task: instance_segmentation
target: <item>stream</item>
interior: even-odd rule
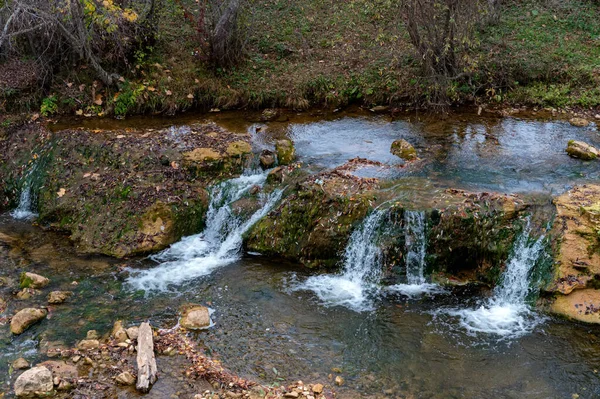
[[[15,358],[42,359],[37,346],[74,345],[91,328],[107,334],[115,320],[122,319],[131,324],[149,320],[154,326],[167,328],[176,325],[178,308],[184,303],[202,303],[214,310],[211,329],[191,334],[196,341],[235,374],[267,384],[281,384],[294,381],[328,381],[330,374],[344,376],[339,397],[465,398],[600,398],[600,327],[570,322],[536,312],[528,303],[530,266],[543,254],[544,233],[530,228],[529,219],[515,242],[500,284],[492,292],[468,287],[443,288],[431,283],[424,273],[427,244],[424,239],[427,226],[423,212],[407,211],[404,216],[407,260],[406,283],[384,287],[381,282],[380,248],[375,244],[386,228],[386,206],[373,210],[353,232],[336,273],[316,274],[296,264],[242,251],[242,234],[269,211],[283,195],[279,189],[261,197],[260,209],[242,218],[231,211],[231,204],[255,186],[265,183],[266,173],[249,169],[241,176],[213,186],[205,229],[152,256],[128,260],[79,255],[66,237],[33,226],[29,219],[36,210],[25,206],[0,216],[0,277],[16,280],[22,271],[31,269],[50,278],[52,290],[69,290],[75,292],[70,302],[51,308],[47,319],[14,338],[5,326],[0,327],[0,379],[7,391],[9,365]],[[458,114],[447,120],[391,119],[354,110],[342,115],[291,115],[286,122],[259,123],[237,113],[182,117],[176,120],[144,118],[117,122],[96,121],[96,127],[184,125],[194,120],[212,120],[231,130],[252,133],[256,149],[272,148],[274,138],[292,137],[298,156],[306,169],[315,172],[337,167],[357,156],[380,162],[384,165],[355,171],[356,175],[382,178],[392,191],[410,186],[404,195],[418,198],[449,187],[537,195],[545,201],[575,185],[599,179],[600,163],[571,159],[563,153],[567,142],[575,138],[600,147],[600,136],[595,128],[575,128],[565,122],[540,119],[481,117]],[[402,137],[414,144],[423,163],[421,168],[397,167],[403,162],[389,153],[390,143]],[[91,122],[71,121],[56,125],[56,129],[80,124],[88,128]],[[37,296],[32,303],[46,305],[44,296]],[[6,298],[11,293],[3,285],[0,290]],[[8,314],[18,303],[10,301]]]

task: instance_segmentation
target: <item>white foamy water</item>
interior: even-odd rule
[[[32,211],[32,198],[30,183],[28,179],[22,189],[20,196],[20,200],[17,208],[16,208],[9,214],[15,219],[23,220],[32,219],[38,215]]]
[[[373,294],[377,292],[382,270],[382,259],[381,249],[376,245],[377,231],[386,212],[381,210],[375,210],[365,219],[360,227],[353,232],[345,251],[343,269],[340,274],[312,276],[305,281],[294,285],[291,290],[297,291],[302,290],[314,292],[325,306],[344,306],[356,311],[364,311],[373,310]]]
[[[247,174],[234,179],[228,180],[214,187],[211,192],[211,200],[206,218],[206,228],[202,233],[184,238],[167,249],[151,258],[160,263],[157,267],[148,270],[138,271],[130,268],[131,275],[128,279],[128,283],[135,289],[150,291],[163,291],[168,290],[170,286],[179,285],[188,281],[210,274],[216,269],[232,263],[240,259],[242,243],[242,235],[254,224],[268,213],[273,206],[281,198],[282,190],[277,190],[261,197],[262,206],[244,221],[240,216],[235,214],[231,207],[234,202],[240,199],[249,192],[251,188],[257,185],[262,186],[266,180],[267,172],[252,174]]]
[[[427,294],[439,293],[444,291],[442,288],[435,284],[427,282],[424,275],[426,264],[425,260],[427,239],[426,234],[426,216],[424,211],[405,211],[404,216],[404,225],[406,252],[406,270],[407,284],[398,284],[387,287],[388,291],[402,294],[409,297],[418,297]]]
[[[543,247],[544,235],[532,241],[530,237],[532,228],[528,219],[527,224],[515,243],[512,253],[508,261],[500,284],[495,288],[493,297],[484,302],[480,307],[473,309],[454,309],[447,311],[448,315],[459,317],[462,326],[470,333],[484,333],[496,335],[503,337],[518,337],[530,332],[540,323],[541,318],[530,309],[526,302],[526,298],[530,291],[530,273],[536,262],[543,253]]]

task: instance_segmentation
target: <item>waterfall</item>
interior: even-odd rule
[[[496,286],[492,297],[484,301],[479,308],[473,309],[451,310],[451,315],[460,317],[462,326],[470,333],[487,333],[507,337],[519,336],[529,332],[539,323],[539,318],[530,309],[525,300],[531,289],[530,285],[532,269],[543,254],[544,248],[544,235],[533,240],[531,221],[528,217],[525,227],[516,240],[511,254],[507,262],[500,284]]]
[[[38,215],[33,210],[33,204],[34,200],[32,188],[38,167],[40,163],[39,161],[33,161],[33,162],[23,177],[19,203],[17,207],[9,214],[15,219],[25,220],[34,218]]]
[[[233,211],[232,204],[243,197],[255,186],[264,186],[268,172],[250,173],[225,181],[213,187],[211,191],[211,199],[206,218],[206,228],[202,233],[186,237],[160,253],[150,258],[160,264],[149,270],[138,271],[130,269],[131,275],[128,279],[128,283],[134,288],[149,291],[163,291],[168,290],[170,286],[179,285],[196,278],[210,274],[216,269],[240,260],[243,234],[254,224],[268,213],[281,196],[283,190],[276,190],[267,195],[261,195],[262,206],[245,220]]]
[[[411,297],[419,296],[423,294],[429,294],[443,292],[442,288],[435,284],[427,283],[424,275],[426,264],[425,260],[427,239],[426,232],[426,215],[424,211],[407,211],[404,212],[404,226],[405,244],[406,248],[405,253],[405,260],[407,284],[398,284],[387,287],[388,291],[395,292]]]
[[[304,290],[313,291],[326,306],[334,306],[341,305],[357,311],[373,310],[372,294],[377,291],[382,271],[382,255],[381,250],[376,244],[379,229],[387,212],[383,210],[375,210],[362,222],[361,226],[353,232],[346,247],[343,260],[343,268],[340,273],[331,275],[329,274],[309,277],[305,282],[296,284],[291,290],[295,291]]]

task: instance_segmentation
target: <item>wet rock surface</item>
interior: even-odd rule
[[[566,151],[571,157],[580,159],[585,160],[593,160],[597,159],[599,155],[599,151],[594,147],[584,142],[580,141],[569,141]]]
[[[46,318],[48,312],[46,309],[26,308],[19,311],[12,317],[10,327],[11,332],[16,335],[22,334],[26,330],[33,325]]]
[[[180,320],[180,325],[184,328],[191,330],[197,330],[206,328],[210,326],[211,322],[210,318],[209,309],[203,306],[199,305],[191,305],[184,308],[182,312],[182,316]]]
[[[52,375],[51,371],[47,367],[39,366],[26,371],[18,377],[14,385],[14,390],[17,397],[47,396],[53,391],[54,387]]]

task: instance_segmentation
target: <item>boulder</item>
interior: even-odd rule
[[[555,314],[571,319],[587,323],[600,324],[600,291],[595,289],[581,289],[575,291],[569,295],[558,295],[550,307],[550,311]]]
[[[229,144],[226,150],[227,155],[230,157],[241,157],[252,152],[252,147],[247,141],[239,140],[240,141],[235,141]]]
[[[25,397],[49,395],[53,390],[53,380],[51,371],[47,367],[39,366],[26,371],[17,378],[14,385],[15,395],[18,397]]]
[[[65,379],[76,379],[78,376],[78,374],[76,366],[69,364],[64,361],[45,361],[37,366],[42,366],[50,370],[54,378]]]
[[[13,334],[18,335],[22,333],[34,324],[40,321],[46,317],[48,313],[46,309],[26,308],[16,313],[13,317],[11,321],[10,329]]]
[[[570,124],[577,127],[587,127],[590,123],[589,121],[583,118],[576,117],[569,119]]]
[[[49,279],[43,276],[33,273],[28,272],[24,272],[21,276],[20,281],[20,288],[32,288],[37,289],[42,288],[48,285],[50,281]]]
[[[274,166],[276,161],[275,156],[275,155],[272,151],[268,150],[263,150],[261,154],[259,159],[261,167],[264,169],[268,169]]]
[[[192,162],[208,162],[219,161],[224,157],[220,153],[210,148],[197,148],[192,151],[184,153],[183,156],[185,160]]]
[[[570,140],[566,149],[567,154],[572,157],[584,160],[593,160],[599,157],[599,151],[594,147],[584,142],[580,141]]]
[[[78,343],[77,348],[80,350],[91,350],[96,349],[99,347],[100,343],[97,339],[84,339]]]
[[[66,301],[73,293],[69,291],[52,291],[48,296],[48,303],[51,304],[60,304]]]
[[[137,340],[139,333],[139,327],[135,326],[133,327],[131,327],[126,330],[127,336],[128,336],[130,340]]]
[[[25,359],[21,357],[21,358],[16,359],[12,364],[13,369],[18,370],[26,369],[30,366],[29,362]]]
[[[403,139],[400,139],[393,142],[390,149],[391,153],[405,160],[410,161],[417,159],[417,154],[416,150],[412,144],[407,141]]]
[[[278,160],[280,165],[287,165],[291,164],[294,160],[296,155],[294,146],[292,141],[288,139],[282,139],[276,141],[275,146]]]
[[[182,315],[180,322],[180,325],[184,328],[191,330],[197,330],[206,328],[210,326],[210,316],[208,308],[200,305],[193,305],[188,307],[183,310]]]

